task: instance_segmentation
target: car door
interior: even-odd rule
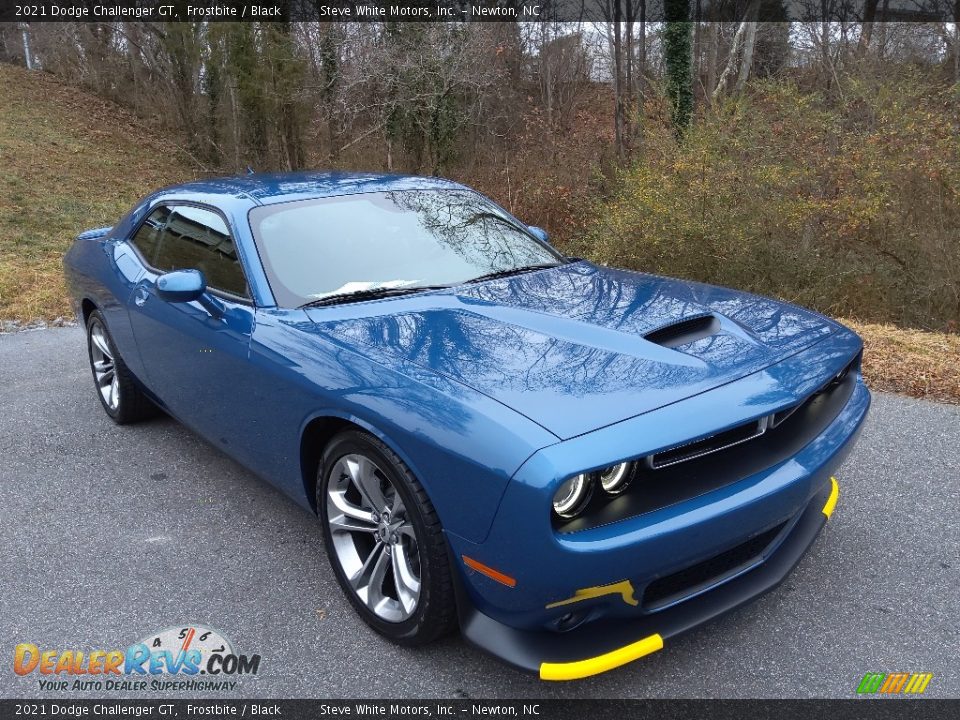
[[[244,389],[250,381],[249,348],[255,317],[245,276],[229,227],[223,217],[211,208],[187,204],[170,204],[154,210],[131,240],[146,268],[128,300],[129,315],[147,386],[174,415],[218,444],[228,445],[246,410],[242,401]],[[162,273],[182,269],[196,269],[203,272],[207,285],[207,297],[193,302],[168,302],[157,296],[156,281]]]

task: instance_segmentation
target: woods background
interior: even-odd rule
[[[603,0],[604,22],[578,23],[76,23],[0,25],[0,60],[25,67],[29,48],[31,68],[126,109],[145,121],[192,175],[309,168],[334,168],[439,174],[465,182],[491,195],[522,220],[547,228],[560,249],[601,262],[734,286],[781,297],[836,315],[955,332],[960,328],[960,35],[957,23],[885,22],[886,2],[873,1],[869,21],[798,23],[757,22],[777,12],[776,0],[748,0],[703,15],[698,6],[665,22],[647,22],[644,0]],[[140,194],[154,189],[143,176]],[[118,178],[100,177],[108,189]],[[960,1],[950,9],[960,19]]]

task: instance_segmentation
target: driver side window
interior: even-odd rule
[[[249,298],[249,292],[232,237],[223,219],[215,212],[197,207],[185,206],[170,206],[165,224],[157,239],[157,247],[150,263],[161,272],[193,268],[202,271],[209,288],[243,298]],[[136,245],[141,232],[147,227],[146,223],[134,239]]]

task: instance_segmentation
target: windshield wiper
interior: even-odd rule
[[[401,287],[391,287],[373,288],[329,295],[303,304],[298,308],[314,307],[339,304],[413,294],[423,291],[445,289],[449,287],[448,285],[433,285],[429,286]]]
[[[494,279],[501,278],[542,269],[557,267],[563,263],[543,263],[496,271],[485,274],[468,280],[465,284],[471,284]]]

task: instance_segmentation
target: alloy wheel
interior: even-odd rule
[[[417,535],[404,503],[392,481],[371,458],[360,454],[349,454],[340,458],[333,466],[327,485],[327,519],[337,560],[352,590],[377,617],[388,622],[401,622],[411,617],[416,610],[421,590],[421,566]]]
[[[110,348],[103,325],[96,320],[90,327],[90,356],[97,387],[105,404],[110,410],[115,411],[119,404],[119,381],[117,376],[114,355]]]

